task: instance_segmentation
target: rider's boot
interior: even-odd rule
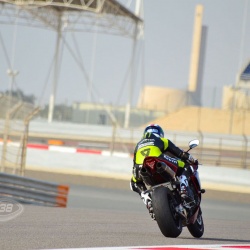
[[[153,220],[155,220],[155,215],[153,211],[152,201],[150,200],[149,200],[146,205],[147,208],[152,219]]]
[[[130,187],[132,191],[137,192],[140,196],[142,192],[147,190],[146,186],[145,185],[142,181],[136,181],[136,183],[132,177],[130,184]]]
[[[143,201],[147,208],[152,219],[153,220],[155,220],[155,214],[154,216],[152,201],[150,193],[146,193],[142,192],[141,195],[141,199],[142,197]]]
[[[153,210],[152,201],[149,193],[148,193],[145,195],[144,193],[147,189],[145,185],[142,181],[139,181],[135,182],[132,177],[130,184],[130,187],[132,191],[136,192],[140,195],[143,200],[143,201],[147,208],[152,219],[155,220],[155,216]]]

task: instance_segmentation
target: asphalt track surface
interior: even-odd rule
[[[24,211],[21,215],[10,221],[0,222],[0,249],[40,249],[63,248],[104,247],[129,246],[162,245],[192,245],[215,244],[246,244],[250,243],[250,194],[239,194],[211,191],[207,190],[203,197],[202,207],[205,226],[205,233],[201,239],[196,239],[192,237],[186,228],[184,228],[182,234],[176,239],[167,238],[162,235],[155,221],[151,220],[145,207],[137,194],[129,190],[128,186],[128,182],[89,177],[74,177],[66,178],[62,175],[56,175],[57,180],[67,182],[70,186],[69,200],[67,208],[57,208],[41,207],[29,205],[24,206]],[[41,178],[52,179],[56,177],[51,174],[44,176],[38,173]]]

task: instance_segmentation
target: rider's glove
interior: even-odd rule
[[[181,157],[182,160],[191,162],[192,163],[196,165],[198,165],[198,160],[193,158],[194,157],[190,154],[186,152],[183,152],[182,156]]]
[[[181,158],[182,160],[187,161],[187,160],[191,162],[194,162],[194,158],[192,157],[193,156],[186,152],[183,152]]]

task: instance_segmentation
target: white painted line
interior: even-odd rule
[[[103,150],[101,153],[102,156],[111,156],[111,152],[109,151]]]
[[[76,148],[69,147],[53,146],[49,146],[48,150],[53,151],[68,153],[76,153]]]

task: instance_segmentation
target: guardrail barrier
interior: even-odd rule
[[[42,181],[40,180],[9,174],[4,173],[0,173],[0,197],[8,197],[17,201],[21,203],[39,205],[45,206],[62,207],[67,207],[67,198],[69,190],[69,186],[65,185],[60,185],[55,183]]]

